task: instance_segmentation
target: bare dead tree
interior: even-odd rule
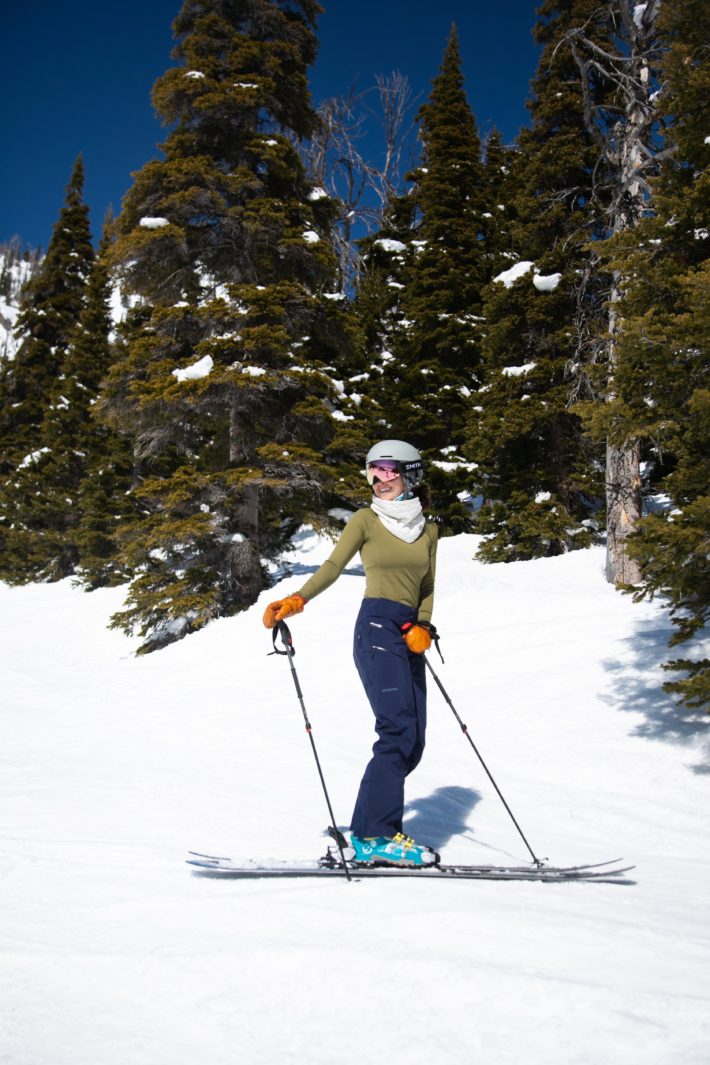
[[[661,0],[636,5],[632,0],[616,0],[604,6],[615,30],[618,51],[602,47],[588,35],[588,26],[572,29],[565,37],[580,70],[587,127],[599,146],[600,158],[598,173],[604,187],[599,198],[604,204],[607,237],[636,226],[650,207],[649,178],[655,173],[660,155],[655,140],[655,125],[658,120],[654,97],[658,45],[655,27]],[[641,517],[640,439],[629,439],[619,442],[608,440],[606,459],[607,545],[607,581],[617,584],[637,584],[641,576],[638,564],[628,556],[626,541]],[[618,341],[623,325],[620,315],[625,279],[618,270],[613,270],[608,303],[607,336],[603,352],[606,362],[607,398],[613,400]],[[594,90],[604,85],[603,103]]]
[[[353,237],[360,231],[363,235],[379,228],[389,202],[404,189],[404,174],[414,157],[414,124],[412,113],[415,102],[407,78],[397,71],[387,76],[376,76],[376,86],[360,92],[353,86],[346,96],[330,98],[318,106],[319,130],[308,143],[300,147],[310,178],[340,205],[333,238],[340,265],[340,289],[344,292],[360,273],[360,259]],[[373,135],[373,126],[379,127],[379,136]],[[372,156],[376,151],[378,159],[373,161]]]
[[[361,201],[367,185],[367,167],[358,145],[365,136],[365,115],[360,103],[361,97],[353,87],[346,97],[333,97],[322,102],[318,108],[319,126],[317,132],[302,150],[307,170],[312,180],[339,204],[339,211],[332,237],[339,264],[339,289],[344,292],[358,272],[359,258],[353,240],[353,227],[358,216]]]
[[[383,136],[384,152],[381,168],[371,170],[371,182],[379,201],[379,213],[376,219],[378,225],[382,220],[382,213],[395,196],[401,193],[405,181],[404,174],[415,165],[417,149],[417,143],[413,114],[418,98],[413,96],[408,79],[397,70],[386,76],[376,75],[377,107],[372,117],[380,123]]]

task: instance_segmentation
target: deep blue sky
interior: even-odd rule
[[[76,156],[82,151],[86,170],[86,193],[95,237],[109,204],[117,213],[134,171],[156,155],[164,132],[153,112],[149,93],[154,82],[171,64],[171,23],[180,8],[180,0],[67,0],[32,0],[24,3],[0,0],[0,142],[3,158],[0,167],[0,242],[17,234],[32,246],[46,246],[64,197],[64,191]],[[407,76],[414,91],[426,99],[432,78],[437,75],[452,21],[459,31],[468,98],[483,136],[495,125],[509,142],[527,120],[525,105],[538,54],[531,35],[537,0],[486,0],[320,0],[326,10],[319,23],[319,58],[310,75],[314,101],[344,93],[355,80],[361,89],[373,84],[375,75],[398,70]]]

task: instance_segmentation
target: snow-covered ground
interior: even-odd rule
[[[286,658],[267,657],[272,641],[259,620],[265,603],[298,585],[329,551],[329,544],[305,533],[293,560],[293,573],[246,614],[219,622],[156,655],[135,658],[135,643],[105,626],[122,601],[120,589],[83,594],[68,583],[0,590],[2,708],[0,712],[0,1061],[5,1065],[227,1065],[241,1062],[357,1065],[385,1060],[396,1065],[706,1065],[710,1061],[709,768],[707,720],[687,721],[660,691],[657,662],[668,634],[668,620],[656,604],[635,605],[605,584],[598,549],[538,562],[483,566],[471,561],[476,541],[464,535],[441,542],[435,617],[447,663],[431,660],[535,850],[557,864],[622,857],[636,864],[632,886],[394,880],[239,882],[203,878],[183,863],[189,848],[244,858],[314,858],[324,851],[327,813]],[[372,719],[350,658],[351,629],[364,582],[356,566],[292,623],[296,665],[337,819],[346,826],[372,739]],[[442,849],[444,859],[470,862],[527,861],[524,846],[437,689],[431,684],[428,751],[408,785],[408,831]]]

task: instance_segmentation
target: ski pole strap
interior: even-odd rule
[[[433,625],[430,625],[430,630],[433,642],[435,643],[436,649],[443,665],[445,660],[441,651],[439,643],[440,638],[438,633],[436,629]]]
[[[272,630],[272,634],[273,650],[266,655],[269,656],[273,654],[289,656],[295,655],[291,633],[285,621],[280,621]],[[286,649],[281,651],[276,645],[277,635],[280,635],[283,644]]]
[[[433,624],[429,623],[427,626],[430,632],[433,641],[442,663],[444,663],[443,655],[442,654],[439,643],[440,638],[438,632]]]

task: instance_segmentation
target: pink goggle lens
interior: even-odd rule
[[[367,479],[369,484],[373,484],[375,477],[382,481],[388,481],[394,479],[400,475],[399,464],[393,460],[380,460],[382,461],[369,463],[366,470]]]

